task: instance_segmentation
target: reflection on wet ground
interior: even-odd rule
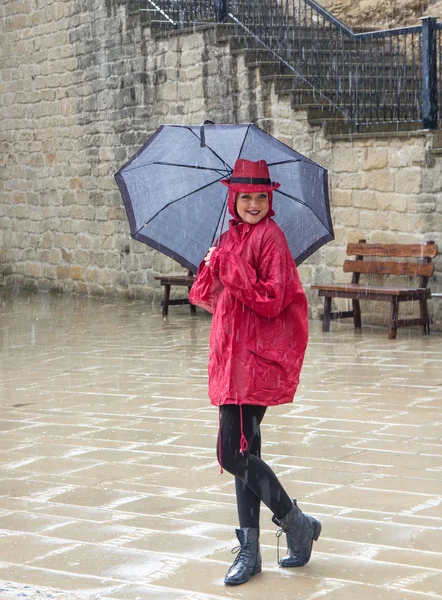
[[[224,598],[299,600],[410,600],[442,598],[442,342],[438,332],[426,339],[417,331],[401,330],[397,341],[386,340],[386,329],[367,329],[356,335],[349,324],[335,324],[331,334],[322,334],[319,323],[311,323],[311,340],[295,404],[268,410],[263,427],[263,453],[302,508],[323,520],[323,532],[310,563],[300,570],[283,570],[276,565],[276,531],[267,508],[262,511],[263,573],[239,588],[224,588],[223,577],[233,558],[229,551],[235,544],[236,512],[231,475],[219,476],[214,450],[218,415],[207,399],[206,365],[210,316],[201,310],[192,318],[185,307],[172,308],[167,322],[161,318],[160,307],[141,302],[1,291],[0,296],[0,597],[192,600]]]

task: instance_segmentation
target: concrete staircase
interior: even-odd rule
[[[358,127],[346,117],[344,113],[327,99],[327,80],[322,89],[313,87],[302,77],[298,75],[280,61],[276,55],[265,47],[254,37],[247,34],[242,27],[235,24],[218,24],[214,23],[191,28],[192,31],[208,27],[215,28],[216,44],[228,44],[232,55],[243,55],[246,66],[251,70],[259,70],[260,81],[274,87],[275,94],[289,101],[293,111],[306,111],[308,123],[312,127],[321,127],[326,138],[332,140],[350,138],[356,136],[375,137],[406,137],[423,133],[420,121],[411,122],[413,115],[413,107],[410,103],[407,107],[410,121],[394,121],[398,103],[405,109],[409,101],[405,92],[401,92],[385,102],[378,101],[377,108],[384,117],[386,122],[376,123],[361,123]],[[312,53],[312,38],[306,29],[302,40],[297,40],[299,49],[293,48],[293,65],[302,60],[305,74],[315,76],[314,68],[309,61]],[[150,22],[152,36],[161,36],[190,32],[186,28],[175,30]],[[359,80],[366,78],[367,84],[364,88],[365,100],[370,99],[376,103],[374,92],[370,88],[370,79],[368,74],[359,75]],[[361,54],[361,50],[354,47],[354,43],[351,39],[343,41],[346,47],[346,61],[351,60],[352,55],[357,53]],[[433,136],[434,154],[442,154],[442,136]],[[412,70],[410,66],[401,66],[401,77],[412,82]],[[344,104],[350,101],[349,95],[344,92],[340,99]],[[349,75],[342,71],[340,77],[344,84]],[[144,15],[145,21],[152,21],[153,12]],[[383,48],[384,60],[388,55],[388,49]],[[376,63],[371,62],[371,68],[376,69]],[[324,72],[327,73],[327,63],[324,63]],[[378,49],[385,42],[380,39]],[[370,121],[370,114],[366,113],[366,120]],[[361,28],[355,32],[367,31]]]

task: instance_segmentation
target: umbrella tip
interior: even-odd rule
[[[205,141],[205,134],[204,127],[207,125],[215,125],[215,123],[213,121],[209,120],[205,120],[200,127],[200,147],[204,147],[206,146]]]

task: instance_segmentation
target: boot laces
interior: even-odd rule
[[[232,566],[236,565],[243,557],[247,559],[246,551],[250,549],[250,545],[251,544],[247,543],[243,545],[244,546],[239,545],[233,548],[232,547],[231,553],[233,554],[237,554],[234,561]]]
[[[276,532],[277,542],[277,563],[279,566],[280,558],[280,554],[279,550],[280,544],[280,538],[285,532],[283,528],[281,528]]]

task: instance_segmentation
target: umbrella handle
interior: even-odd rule
[[[207,125],[215,125],[214,121],[206,120],[201,124],[200,129],[200,147],[204,147],[206,146],[205,141],[205,135],[204,126]]]

